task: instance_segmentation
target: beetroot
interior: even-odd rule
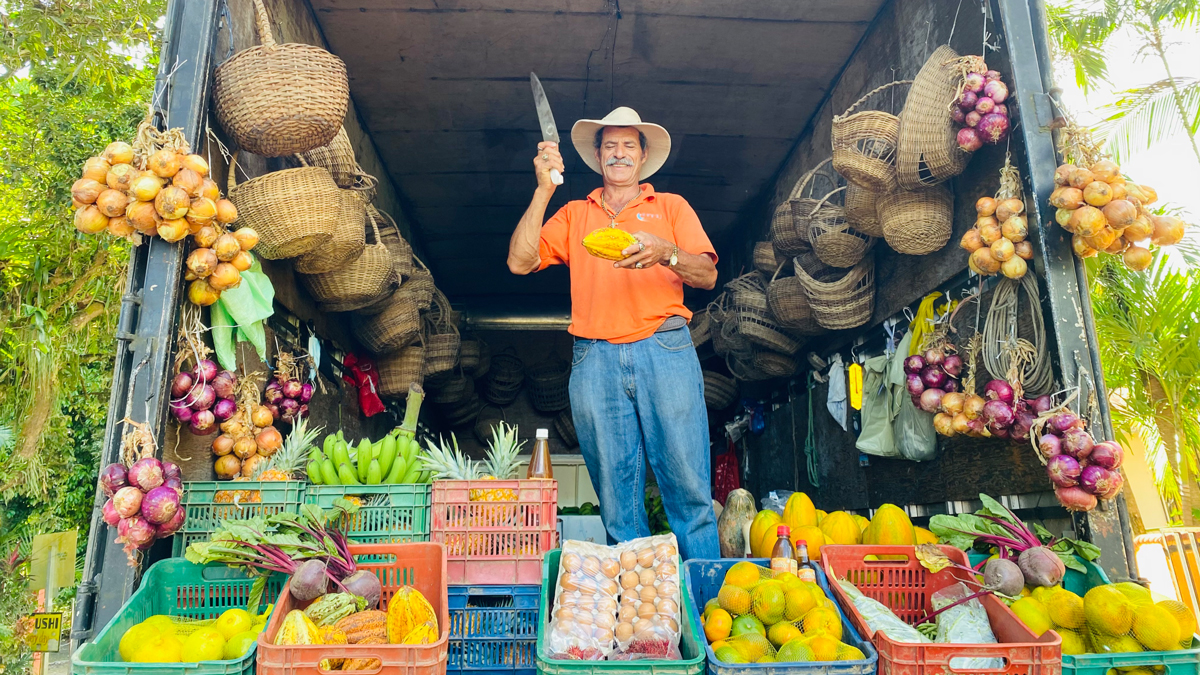
[[[364,598],[368,608],[374,608],[378,606],[382,593],[381,583],[375,573],[365,570],[360,570],[342,580],[342,584],[346,591]]]
[[[1054,552],[1043,546],[1037,546],[1024,550],[1018,558],[1018,564],[1027,585],[1050,587],[1060,583],[1066,570],[1064,563]]]
[[[289,582],[290,593],[295,599],[305,602],[316,599],[327,591],[329,581],[325,563],[317,559],[309,559],[300,565],[292,575]]]
[[[1020,595],[1025,583],[1023,574],[1017,563],[1001,558],[995,558],[988,561],[983,568],[984,574],[984,585],[989,588],[999,593],[1010,597]]]

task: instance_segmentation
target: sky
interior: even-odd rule
[[[1056,69],[1056,81],[1064,91],[1062,98],[1074,116],[1085,124],[1097,123],[1111,113],[1103,108],[1118,99],[1121,91],[1155,82],[1167,77],[1162,64],[1152,53],[1144,57],[1138,53],[1140,42],[1132,29],[1123,29],[1111,38],[1107,63],[1111,84],[1102,83],[1086,97],[1075,85],[1073,70],[1060,64]],[[1193,227],[1200,228],[1200,165],[1181,134],[1175,137],[1164,139],[1151,148],[1140,150],[1121,162],[1123,172],[1136,182],[1154,187],[1159,195],[1159,201],[1182,209],[1181,217]],[[1200,78],[1200,30],[1195,29],[1188,31],[1178,30],[1170,31],[1167,37],[1169,44],[1167,52],[1172,72],[1176,77]]]

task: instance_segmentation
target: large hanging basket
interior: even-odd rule
[[[354,151],[344,126],[340,126],[333,140],[328,144],[300,154],[310,166],[319,166],[327,169],[340,188],[361,192],[364,203],[368,203],[373,200],[377,192],[378,180],[373,176],[364,172],[357,162]]]
[[[958,54],[948,46],[940,46],[928,59],[914,80],[904,107],[899,116],[899,132],[896,167],[899,186],[910,191],[938,184],[962,172],[972,155],[958,147],[956,126],[950,115],[951,109],[960,94],[963,63]]]
[[[490,368],[483,394],[484,398],[495,405],[504,406],[511,404],[516,398],[523,385],[525,377],[525,369],[524,364],[511,348],[491,356]]]
[[[712,324],[709,316],[707,310],[700,310],[694,313],[688,327],[694,347],[698,348],[710,341]]]
[[[409,295],[401,290],[393,294],[387,307],[381,313],[371,316],[354,315],[353,323],[357,337],[370,352],[377,354],[385,354],[401,350],[411,344],[419,338],[421,325],[420,316]]]
[[[460,335],[457,327],[451,318],[451,312],[448,301],[439,292],[437,300],[436,311],[429,312],[425,318],[425,375],[431,376],[450,371],[458,365],[459,359]]]
[[[817,323],[801,281],[796,276],[779,277],[775,276],[767,286],[767,304],[770,312],[783,328],[798,336],[816,336],[826,331]]]
[[[847,221],[856,231],[871,237],[882,237],[883,233],[878,218],[876,204],[877,194],[853,183],[848,183],[845,195],[845,216]]]
[[[478,339],[473,337],[461,337],[459,347],[459,365],[462,370],[468,374],[472,372],[478,365],[480,353],[480,343]]]
[[[227,195],[237,208],[239,227],[252,227],[259,235],[259,241],[255,248],[255,254],[270,260],[298,257],[328,244],[341,223],[342,211],[341,192],[327,170],[319,167],[306,167],[281,170],[250,179],[240,184],[236,184],[237,154],[237,150],[232,155],[227,184]]]
[[[340,193],[341,215],[330,242],[296,259],[294,265],[295,271],[304,274],[321,274],[335,271],[357,260],[362,254],[365,246],[366,218],[365,204],[358,193],[342,189]]]
[[[755,353],[753,362],[755,370],[765,375],[769,378],[777,378],[788,377],[795,374],[798,364],[794,357],[771,351],[759,351]]]
[[[790,259],[789,257],[776,251],[773,245],[770,241],[762,241],[756,243],[753,250],[753,262],[756,270],[765,275],[772,275],[782,267],[786,268],[786,264]]]
[[[545,413],[555,413],[568,407],[570,403],[568,388],[570,373],[570,363],[564,361],[552,359],[529,369],[526,375],[527,387],[531,403],[536,410]]]
[[[403,237],[397,224],[390,214],[371,205],[367,205],[367,212],[374,216],[378,222],[383,224],[381,228],[382,241],[391,253],[395,270],[400,276],[402,281],[407,280],[413,273],[413,253],[411,247]]]
[[[822,196],[838,188],[843,182],[830,165],[831,160],[827,158],[800,178],[787,199],[776,207],[772,218],[771,229],[771,242],[777,255],[795,256],[810,249],[808,229],[813,210],[819,205]]]
[[[706,406],[714,410],[723,410],[731,405],[737,397],[738,389],[736,381],[717,372],[709,370],[703,370],[704,395]]]
[[[877,201],[878,215],[884,237],[888,245],[899,253],[914,255],[924,255],[940,249],[949,241],[953,228],[953,194],[942,184],[931,188],[915,191],[900,191],[880,196]]]
[[[349,311],[369,306],[379,301],[381,297],[392,292],[398,284],[390,253],[380,241],[380,235],[377,224],[371,219],[374,243],[365,246],[360,256],[352,262],[330,272],[322,274],[300,275],[304,284],[319,302],[333,304]]]
[[[474,381],[458,372],[448,371],[441,376],[429,379],[430,401],[436,404],[451,404],[460,402],[475,395]]]
[[[832,163],[835,170],[850,182],[876,192],[888,192],[897,188],[895,157],[899,134],[899,120],[895,115],[879,110],[852,112],[873,97],[897,85],[911,84],[910,80],[889,83],[870,91],[853,104],[841,115],[833,117],[831,128],[832,152]]]
[[[213,100],[218,120],[239,147],[265,157],[280,157],[308,151],[329,144],[336,136],[346,115],[349,97],[347,70],[342,60],[325,50],[311,45],[295,43],[276,44],[262,0],[253,0],[256,19],[256,29],[261,45],[242,50],[220,65],[214,75]]]
[[[874,309],[874,257],[869,252],[857,265],[849,269],[834,268],[824,264],[813,254],[797,256],[794,261],[795,274],[803,286],[815,319],[821,327],[831,330],[840,330],[861,326],[869,320]]]
[[[406,398],[411,384],[421,385],[423,381],[422,371],[424,351],[422,345],[416,344],[404,348],[396,352],[378,357],[376,363],[380,380],[379,389],[381,398],[396,399]]]
[[[809,238],[813,253],[825,264],[835,267],[851,267],[858,263],[874,243],[874,239],[860,233],[850,226],[846,219],[844,207],[842,204],[844,188],[838,188],[835,192],[825,196],[814,209],[809,228]]]
[[[795,353],[801,345],[801,341],[783,329],[768,309],[765,284],[760,273],[754,272],[738,278],[725,285],[730,294],[732,305],[732,310],[737,322],[737,332],[756,345],[787,354]]]
[[[726,291],[721,294],[708,306],[707,311],[711,325],[709,331],[714,353],[723,358],[731,354],[750,356],[753,350],[753,344],[743,335],[738,331],[739,325],[737,314],[733,310],[733,303],[730,292]]]

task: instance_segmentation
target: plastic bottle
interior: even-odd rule
[[[772,551],[770,561],[770,567],[774,576],[785,572],[793,574],[797,574],[798,567],[794,548],[790,539],[790,526],[780,524],[777,528],[777,539]]]
[[[527,479],[554,479],[548,443],[548,429],[536,429],[535,444],[531,454],[527,472]]]
[[[798,568],[796,574],[801,580],[816,583],[816,576],[815,572],[809,565],[810,562],[806,540],[798,540],[797,545],[798,549],[797,554]]]

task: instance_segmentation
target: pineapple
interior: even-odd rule
[[[435,479],[446,480],[474,480],[479,478],[477,466],[460,451],[455,434],[451,433],[451,441],[448,445],[443,437],[439,437],[437,445],[431,440],[426,440],[426,451],[419,456],[425,470],[430,471]]]
[[[516,477],[517,456],[526,442],[518,440],[518,427],[500,421],[493,427],[487,459],[481,463],[481,480],[502,480]],[[503,488],[499,489],[472,489],[468,497],[472,501],[516,501],[517,497],[512,489]]]
[[[302,480],[305,465],[308,461],[310,451],[323,428],[308,429],[306,418],[299,417],[295,421],[292,429],[279,450],[271,456],[263,466],[263,470],[256,472],[254,479],[264,481],[279,481]]]

